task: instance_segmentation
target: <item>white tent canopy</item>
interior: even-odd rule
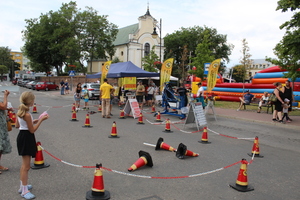
[[[153,77],[145,78],[147,77],[143,78],[137,78],[140,79],[147,79],[158,80],[161,78],[157,77]],[[178,78],[173,76],[170,76],[170,80],[173,81],[178,81]]]

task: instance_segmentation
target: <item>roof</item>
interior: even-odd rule
[[[137,22],[136,24],[130,25],[119,29],[118,33],[114,42],[113,43],[115,46],[124,44],[129,43],[129,34],[133,34],[137,32],[139,25]]]

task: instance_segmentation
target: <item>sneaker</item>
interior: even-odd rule
[[[114,115],[110,113],[110,116],[112,116]]]
[[[275,122],[278,120],[275,118],[273,118],[272,121]]]
[[[21,193],[21,197],[22,197],[28,200],[30,199],[34,199],[35,198],[35,194],[34,196],[31,192],[27,192],[27,193],[23,195]]]
[[[104,114],[102,117],[105,118]]]
[[[286,123],[282,120],[280,120],[277,122],[284,124]]]
[[[291,120],[287,120],[286,122],[291,123]]]
[[[240,109],[235,110],[238,111],[240,111]]]

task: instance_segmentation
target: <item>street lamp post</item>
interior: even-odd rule
[[[160,21],[159,25],[155,25],[153,33],[151,34],[152,36],[152,38],[156,39],[158,36],[157,31],[156,33],[156,28],[160,29],[159,30],[159,55],[160,62],[162,61],[161,58],[162,41],[162,36],[161,32],[162,28],[162,19],[160,19]]]

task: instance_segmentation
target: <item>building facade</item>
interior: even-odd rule
[[[252,61],[251,65],[247,66],[246,67],[247,72],[249,72],[249,77],[253,77],[256,73],[264,69],[275,66],[275,65],[270,62],[269,62],[264,59],[251,59]]]

